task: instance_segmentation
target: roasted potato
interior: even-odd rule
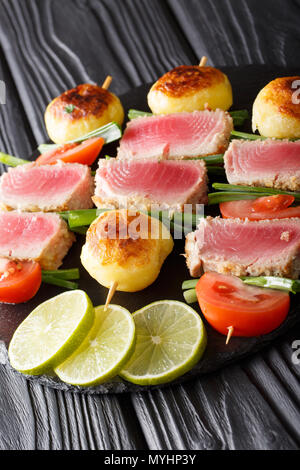
[[[148,104],[151,110],[155,114],[166,114],[180,112],[191,112],[197,110],[202,110],[207,107],[213,110],[218,108],[224,110],[229,109],[233,102],[231,85],[226,75],[216,68],[211,67],[189,66],[178,66],[161,77],[151,88],[148,94]]]
[[[261,135],[266,137],[281,138],[300,138],[300,98],[299,94],[300,80],[300,76],[284,77],[278,78],[268,83],[258,94],[253,104],[252,125],[253,132],[258,130]]]
[[[123,210],[106,211],[94,221],[88,230],[85,244],[82,249],[81,262],[90,275],[102,285],[109,288],[114,281],[118,283],[117,290],[131,292],[142,290],[154,282],[157,277],[166,258],[172,251],[174,243],[169,231],[158,219],[152,218],[142,213]]]
[[[124,111],[121,102],[117,96],[105,89],[99,86],[90,84],[83,84],[65,92],[51,102],[46,109],[44,118],[46,127],[48,134],[52,141],[58,144],[62,144],[66,142],[80,137],[91,131],[96,129],[112,121],[116,122],[121,126],[124,119]]]

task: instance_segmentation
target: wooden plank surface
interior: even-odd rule
[[[232,0],[208,0],[204,2],[197,0],[167,0],[170,7],[178,23],[184,32],[189,42],[191,48],[196,54],[205,52],[212,64],[222,65],[271,64],[282,66],[298,66],[300,55],[300,38],[298,25],[300,12],[300,0],[263,0],[240,0],[236,3]]]
[[[249,63],[274,63],[280,65],[298,65],[300,36],[298,30],[300,2],[290,0],[273,2],[214,0],[112,0],[1,0],[0,29],[0,78],[7,84],[7,104],[0,107],[0,142],[2,150],[25,157],[35,145],[46,138],[43,120],[44,107],[53,97],[77,83],[89,81],[101,83],[107,74],[113,75],[112,91],[120,94],[137,85],[151,81],[175,65],[195,62],[205,53],[213,64],[238,65]],[[56,391],[31,383],[0,366],[0,449],[275,449],[295,449],[300,447],[299,415],[300,411],[300,366],[292,362],[292,342],[300,337],[300,326],[265,351],[236,365],[187,384],[159,391],[127,395],[103,396],[84,396]]]

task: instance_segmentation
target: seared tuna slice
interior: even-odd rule
[[[181,113],[137,118],[128,123],[123,136],[120,142],[120,146],[118,152],[118,158],[140,158],[163,157],[172,159],[185,158],[189,158],[224,152],[228,145],[229,139],[233,127],[231,115],[221,110],[211,111],[206,110],[204,111],[195,111],[192,113]]]
[[[246,141],[235,139],[230,144],[224,156],[226,174],[229,184],[235,184],[261,186],[272,187],[287,190],[300,190],[300,141],[284,141],[268,139],[263,141],[258,140],[252,141]]]
[[[13,211],[9,212],[0,212],[0,257],[22,260],[34,260],[40,263],[41,267],[46,270],[57,269],[61,264],[64,257],[75,240],[74,234],[68,231],[67,224],[59,215],[39,212],[33,213]]]
[[[295,279],[299,277],[300,271],[300,218],[295,218],[275,220],[251,221],[246,220],[214,218],[209,217],[201,220],[197,230],[189,234],[186,239],[186,250],[187,264],[192,276],[197,277],[204,271],[214,271],[224,274],[231,274],[239,276],[249,275],[253,276],[268,275],[287,277]]]
[[[186,161],[144,159],[140,160],[126,160],[112,159],[110,160],[100,160],[95,180],[96,184],[95,195],[93,199],[97,207],[112,207],[117,208],[132,207],[150,210],[150,204],[156,204],[160,210],[173,210],[182,211],[185,204],[207,203],[207,183],[206,168],[204,162],[200,160]]]
[[[0,177],[0,204],[9,209],[17,209],[27,211],[58,211],[76,209],[86,209],[93,206],[91,197],[93,193],[93,180],[89,166],[73,163],[64,164],[59,163],[54,165],[41,165],[27,164],[10,169]]]

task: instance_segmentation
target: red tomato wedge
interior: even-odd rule
[[[295,197],[290,195],[285,195],[280,194],[272,196],[261,197],[254,200],[252,204],[252,212],[274,212],[286,209],[288,207],[294,203]]]
[[[228,327],[233,326],[233,336],[244,336],[248,337],[264,335],[276,329],[285,319],[288,313],[290,304],[290,298],[287,292],[251,286],[244,284],[241,279],[234,276],[215,273],[211,272],[207,272],[199,280],[196,287],[197,298],[202,312],[209,324],[220,333],[224,335],[228,335]]]
[[[95,161],[99,154],[102,148],[104,143],[104,139],[100,137],[96,137],[87,140],[80,144],[72,143],[74,144],[66,144],[42,154],[37,158],[36,163],[40,165],[51,164],[55,164],[59,160],[60,160],[66,163],[78,163],[85,164],[90,166]]]
[[[42,281],[41,266],[36,262],[32,261],[20,262],[11,261],[4,259],[0,259],[0,302],[13,303],[21,303],[30,300],[38,291]]]
[[[296,217],[300,217],[300,206],[292,207],[288,207],[293,203],[295,198],[289,195],[275,195],[273,196],[262,197],[254,200],[244,200],[232,201],[220,203],[220,210],[223,218],[236,218],[253,220],[276,219]]]

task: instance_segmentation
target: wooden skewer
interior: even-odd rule
[[[109,87],[112,81],[112,77],[109,75],[108,75],[102,85],[102,88],[106,90],[108,90]]]
[[[110,287],[106,300],[104,308],[104,311],[106,311],[111,301],[118,286],[118,282],[117,281],[113,281]]]
[[[233,326],[229,326],[228,328],[228,332],[226,340],[226,345],[228,344],[234,331],[234,327]]]
[[[201,60],[199,64],[200,67],[204,67],[205,66],[207,61],[207,57],[206,56],[202,56]]]

